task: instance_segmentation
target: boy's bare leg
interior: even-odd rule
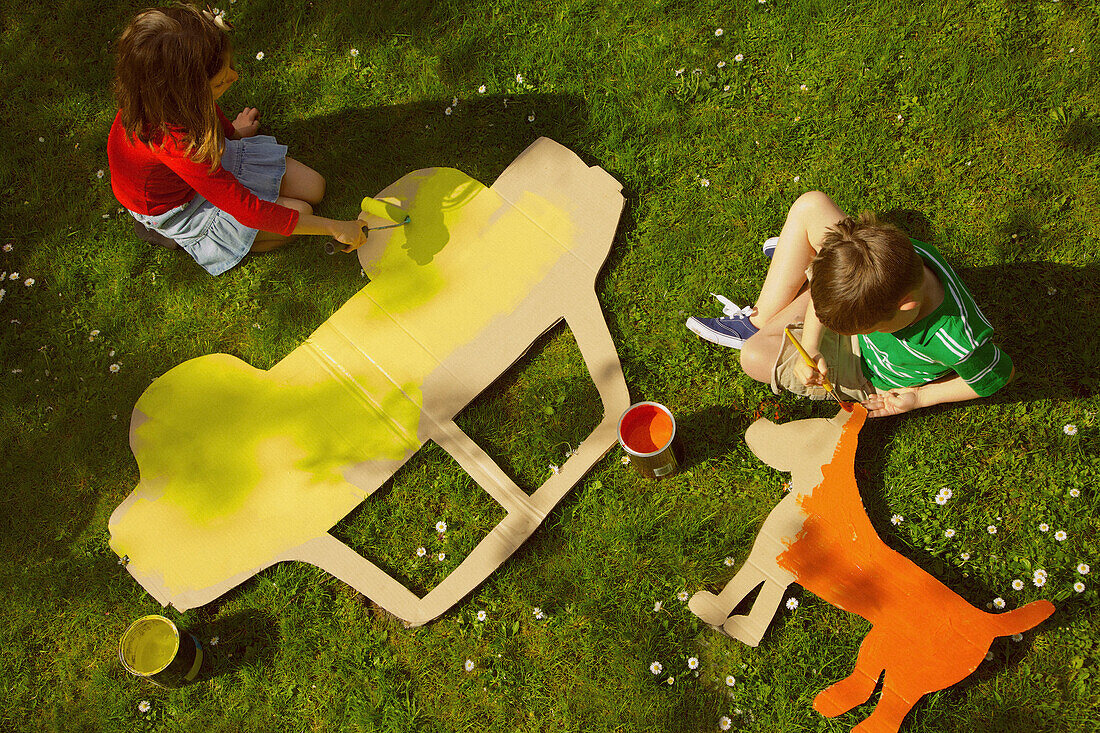
[[[802,194],[790,208],[779,238],[761,293],[756,303],[756,313],[749,318],[755,327],[762,328],[794,301],[806,283],[805,270],[815,255],[826,230],[848,216],[827,196],[818,190]]]
[[[281,235],[273,232],[259,231],[251,247],[251,252],[266,252],[287,244],[293,237]],[[276,204],[297,210],[301,214],[309,215],[313,213],[313,208],[307,201],[281,196],[276,199]]]
[[[783,330],[789,323],[803,321],[809,298],[805,271],[814,257],[827,230],[847,216],[827,195],[818,191],[804,193],[795,201],[788,213],[760,295],[756,303],[756,311],[749,319],[760,331],[744,342],[741,352],[742,369],[755,380],[770,383],[773,368],[784,338]]]

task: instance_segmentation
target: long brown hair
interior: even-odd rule
[[[117,45],[116,73],[113,88],[121,113],[120,122],[132,141],[135,137],[147,144],[162,143],[171,133],[195,162],[209,162],[211,173],[218,167],[224,148],[224,132],[218,119],[210,81],[222,68],[231,45],[222,20],[191,6],[182,5],[146,10],[135,16],[120,36]]]

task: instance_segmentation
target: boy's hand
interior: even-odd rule
[[[919,387],[909,387],[900,389],[893,389],[871,396],[861,404],[868,410],[869,417],[883,417],[901,414],[920,407],[918,392]]]
[[[804,385],[809,386],[819,386],[823,385],[824,377],[828,372],[828,366],[823,356],[819,354],[811,354],[811,357],[815,362],[817,366],[816,370],[811,368],[804,360],[800,359],[794,364],[795,372]]]
[[[351,252],[363,245],[366,241],[366,235],[367,227],[363,221],[357,219],[348,221],[335,221],[333,228],[332,235],[336,240],[345,245],[342,251],[346,253]]]
[[[232,124],[236,132],[237,139],[253,136],[257,134],[260,125],[259,120],[260,113],[257,108],[247,107],[241,111]]]

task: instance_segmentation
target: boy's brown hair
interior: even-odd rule
[[[873,213],[865,212],[856,217],[847,217],[828,230],[811,265],[810,291],[816,315],[823,325],[837,333],[846,335],[869,332],[874,326],[893,317],[903,298],[921,283],[924,263],[914,249],[908,236],[893,225],[879,222]]]
[[[191,6],[180,5],[143,11],[133,18],[118,40],[115,75],[113,90],[121,112],[120,122],[129,137],[151,145],[173,135],[194,161],[210,163],[211,173],[218,167],[224,148],[224,132],[219,121],[209,81],[222,69],[231,47],[226,31],[230,27],[222,19]]]

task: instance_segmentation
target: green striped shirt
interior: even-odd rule
[[[916,251],[941,282],[944,289],[944,301],[926,317],[893,333],[859,334],[863,373],[878,390],[922,385],[953,371],[981,396],[988,396],[1006,384],[1012,371],[1012,360],[991,341],[993,329],[956,273],[933,246],[911,239]]]

